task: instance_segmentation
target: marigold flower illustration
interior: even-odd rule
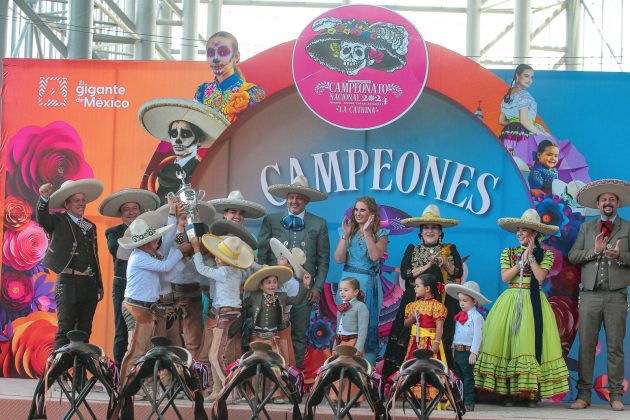
[[[14,196],[7,196],[5,199],[4,224],[5,228],[17,231],[24,229],[32,217],[32,210],[31,205],[20,199]]]
[[[13,322],[13,327],[14,331],[11,348],[13,359],[15,369],[19,377],[37,378],[44,372],[47,360],[53,349],[54,336],[57,330],[57,323],[55,314],[48,312],[39,311],[30,313],[30,314]]]

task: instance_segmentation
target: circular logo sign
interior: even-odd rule
[[[360,5],[349,5],[332,9],[313,20],[301,34],[295,44],[292,63],[294,80],[298,91],[307,106],[319,117],[329,123],[342,128],[360,130],[377,128],[391,123],[406,113],[417,100],[425,85],[428,75],[428,51],[423,38],[413,25],[400,15],[383,7]]]

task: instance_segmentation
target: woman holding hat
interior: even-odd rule
[[[368,337],[365,344],[365,357],[373,366],[380,350],[378,336],[378,327],[383,297],[383,293],[380,281],[380,260],[383,256],[387,247],[389,230],[381,228],[378,207],[376,201],[371,197],[366,196],[356,199],[352,211],[351,220],[344,216],[341,228],[341,234],[334,254],[335,262],[344,265],[341,278],[356,278],[360,284],[360,288],[366,295],[365,303],[369,311],[369,329],[372,333]],[[341,304],[341,298],[337,299]]]
[[[409,340],[409,329],[404,327],[405,307],[415,300],[414,279],[420,275],[428,273],[435,275],[441,287],[449,283],[457,282],[463,273],[463,264],[455,244],[442,242],[444,235],[443,229],[452,227],[460,224],[458,220],[441,217],[439,208],[431,203],[424,210],[421,217],[403,219],[402,223],[408,227],[419,227],[420,231],[419,236],[421,242],[417,245],[409,244],[401,261],[400,274],[405,283],[405,289],[396,318],[393,323],[385,355],[383,370],[383,375],[388,378],[397,371],[404,360]],[[443,343],[445,348],[450,348],[454,332],[453,321],[453,315],[460,310],[457,300],[443,293],[443,303],[448,311],[444,326]],[[451,355],[448,351],[446,356],[449,367],[452,363]]]
[[[497,222],[504,229],[515,233],[520,246],[504,249],[501,255],[501,279],[510,285],[499,297],[488,315],[483,332],[483,338],[475,369],[476,386],[505,396],[504,404],[510,406],[516,398],[524,399],[529,407],[535,407],[538,399],[562,395],[568,391],[568,372],[563,356],[555,315],[540,287],[552,266],[554,258],[551,252],[542,248],[540,243],[544,236],[556,232],[559,227],[543,224],[535,209],[527,209],[520,218],[502,218]]]

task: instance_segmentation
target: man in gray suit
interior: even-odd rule
[[[303,362],[306,349],[306,335],[310,319],[311,306],[319,300],[329,268],[330,246],[327,224],[324,219],[306,211],[306,206],[309,202],[325,200],[327,195],[315,189],[309,187],[307,179],[303,176],[296,176],[291,184],[279,184],[268,186],[268,192],[276,196],[287,200],[288,212],[277,213],[268,215],[263,219],[258,238],[259,243],[258,256],[258,263],[273,265],[277,263],[275,256],[270,247],[269,242],[272,237],[278,239],[287,249],[300,248],[306,253],[306,261],[303,267],[312,275],[313,283],[308,299],[299,304],[293,306],[290,313],[292,329],[292,336],[298,369],[304,369]]]
[[[624,411],[622,399],[624,372],[624,341],[628,308],[627,295],[627,287],[630,283],[630,222],[623,220],[617,213],[618,208],[630,205],[630,183],[613,179],[605,179],[588,183],[577,194],[577,202],[586,207],[600,209],[600,217],[584,223],[581,227],[576,241],[569,254],[569,261],[574,264],[581,265],[581,288],[579,304],[579,337],[580,335],[578,393],[576,401],[569,407],[573,409],[584,409],[590,405],[594,368],[595,351],[602,322],[605,328],[610,402],[612,409],[616,411]]]

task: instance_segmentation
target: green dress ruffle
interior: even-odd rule
[[[545,296],[541,291],[541,299],[543,326],[541,364],[536,360],[535,347],[534,318],[529,289],[516,287],[504,291],[496,301],[487,318],[483,330],[483,338],[474,371],[476,387],[481,388],[501,394],[529,398],[536,396],[547,398],[564,394],[568,391],[568,372],[562,351],[555,315]],[[525,247],[506,248],[501,255],[501,269],[511,268]],[[513,329],[517,316],[518,299],[522,292],[522,318],[518,330],[513,334]],[[540,267],[549,270],[553,263],[553,253],[546,251]],[[530,284],[531,277],[523,276],[523,284]],[[509,283],[519,285],[519,275]]]

